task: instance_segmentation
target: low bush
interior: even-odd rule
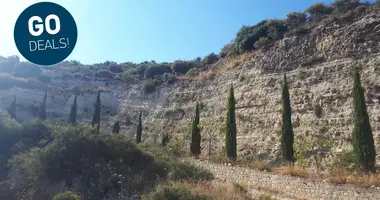
[[[332,13],[333,9],[333,8],[323,3],[315,3],[307,8],[306,11],[309,15],[309,20],[314,21],[318,21],[322,20],[325,16]]]
[[[203,60],[203,63],[209,65],[209,64],[213,64],[218,61],[219,58],[218,57],[215,53],[210,53],[210,54],[206,56]]]
[[[173,70],[174,73],[179,74],[185,74],[190,70],[196,66],[194,62],[188,61],[176,60],[178,61],[173,62],[171,66]]]
[[[199,70],[197,68],[193,68],[187,72],[186,75],[189,76],[194,77],[199,75]]]
[[[158,163],[151,156],[144,153],[133,145],[125,136],[120,134],[116,135],[107,133],[95,134],[95,129],[91,127],[79,126],[75,127],[71,126],[53,125],[48,128],[52,131],[53,140],[44,147],[34,148],[22,154],[13,157],[10,163],[13,168],[22,171],[25,178],[31,184],[29,190],[41,199],[50,199],[46,188],[57,183],[61,183],[79,193],[86,199],[102,199],[111,194],[123,192],[131,194],[133,192],[143,191],[154,186],[158,179],[165,179],[167,172],[165,163]]]
[[[151,80],[146,80],[145,82],[144,80],[143,86],[143,90],[145,94],[148,94],[154,92],[156,88],[154,82]]]
[[[292,12],[287,14],[286,23],[286,24],[290,30],[291,29],[297,27],[303,24],[307,21],[307,18],[305,13],[297,12]]]
[[[36,78],[40,77],[42,71],[37,65],[27,62],[20,62],[14,66],[14,76],[28,78],[26,77]]]
[[[334,163],[333,164],[333,168],[337,167],[338,168],[348,170],[353,170],[355,166],[355,157],[353,151],[342,151],[344,152],[337,153],[335,157]]]
[[[221,58],[228,56],[232,56],[237,54],[236,50],[235,49],[233,41],[232,43],[230,43],[226,45],[222,48],[220,54],[219,52],[219,57],[223,57]]]
[[[164,73],[166,74],[163,74],[162,78],[164,82],[170,84],[174,83],[177,79],[175,75],[168,73]]]
[[[115,63],[116,64],[110,64],[108,67],[109,71],[113,73],[122,73],[124,71],[124,67]]]
[[[263,37],[267,37],[273,40],[277,40],[282,38],[287,29],[286,25],[284,20],[270,19],[268,20],[264,20],[260,22],[253,26],[243,26],[238,32],[236,36],[235,43],[235,50],[240,53],[246,52],[254,49],[254,45],[259,39]]]
[[[359,0],[335,0],[332,4],[333,10],[334,8],[334,13],[345,13],[349,11],[351,11],[358,7],[361,4]]]
[[[325,57],[323,55],[320,55],[316,56],[312,56],[303,61],[300,65],[302,67],[312,66],[314,64],[320,63],[324,61],[325,61]]]
[[[172,180],[178,180],[197,181],[210,180],[214,179],[214,177],[212,173],[207,170],[195,166],[190,163],[186,162],[181,162],[175,161],[177,162],[173,162],[171,166],[172,170],[172,177],[171,175]]]
[[[269,47],[270,44],[271,46],[272,42],[269,38],[265,37],[261,37],[259,40],[254,43],[254,48],[257,49],[265,48]]]
[[[114,74],[111,72],[107,70],[103,69],[99,70],[95,73],[96,78],[97,77],[110,79],[114,77]]]
[[[165,64],[160,64],[158,65],[154,65],[147,68],[144,74],[145,78],[154,78],[155,75],[163,75],[165,73],[171,73],[172,71],[171,67],[169,65]]]
[[[304,25],[302,25],[297,27],[293,29],[292,29],[285,33],[286,38],[287,37],[292,36],[301,36],[309,33],[310,31],[311,30]]]
[[[80,200],[80,196],[79,196],[74,193],[70,191],[65,191],[67,192],[60,193],[54,196],[53,199],[54,200]]]

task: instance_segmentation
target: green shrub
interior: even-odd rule
[[[209,54],[203,59],[203,63],[206,64],[213,64],[218,61],[219,58],[218,57],[215,53],[211,53]]]
[[[334,12],[337,13],[344,13],[348,11],[353,10],[359,6],[360,6],[360,1],[358,0],[334,0],[336,1],[332,3],[332,7],[334,8]]]
[[[114,77],[114,74],[113,73],[109,71],[104,69],[101,69],[97,71],[95,75],[97,77],[110,79]]]
[[[299,26],[305,23],[307,19],[306,15],[305,13],[297,12],[292,12],[287,14],[286,23],[287,27],[291,29]]]
[[[168,73],[164,73],[162,77],[163,81],[169,84],[170,84],[174,83],[177,79],[175,75]]]
[[[169,65],[165,64],[158,64],[160,65],[155,65],[151,66],[144,72],[145,78],[154,78],[155,75],[163,75],[165,73],[171,73],[172,71],[171,67]]]
[[[223,57],[222,58],[226,56],[235,55],[237,54],[236,49],[235,51],[234,43],[232,42],[226,45],[222,48],[220,54],[219,52],[219,57]]]
[[[325,57],[323,55],[319,55],[317,56],[313,56],[308,58],[301,63],[301,66],[305,67],[308,66],[312,66],[314,64],[319,63],[325,61]]]
[[[154,82],[151,80],[147,80],[145,81],[144,82],[143,89],[145,94],[148,94],[154,92],[156,88]]]
[[[261,38],[257,41],[254,43],[254,47],[255,49],[266,48],[273,43],[272,42],[272,41],[266,37],[263,37]]]
[[[235,47],[236,51],[240,53],[254,49],[254,43],[263,37],[267,37],[275,40],[279,39],[283,37],[283,35],[287,29],[284,20],[274,20],[270,19],[268,20],[264,20],[253,26],[243,26],[238,32],[235,41]]]
[[[65,191],[67,192],[60,193],[54,196],[53,199],[54,200],[80,200],[80,196],[79,196],[74,193],[70,191]]]
[[[369,7],[365,5],[361,5],[357,7],[354,11],[355,13],[359,14],[365,12],[365,10]]]
[[[257,198],[257,200],[279,200],[276,198],[272,197],[272,195],[268,194],[261,194],[263,195],[259,195]]]
[[[193,68],[187,72],[186,75],[189,76],[194,77],[199,75],[199,70],[197,68]]]
[[[28,149],[36,146],[40,146],[40,140],[44,139],[49,142],[50,134],[46,126],[40,121],[31,121],[21,124],[11,118],[7,112],[0,111],[0,181],[5,179],[7,175],[8,170],[7,161],[11,157],[13,153],[20,153],[24,152]]]
[[[10,73],[14,72],[14,66],[20,62],[20,60],[18,56],[11,56],[6,58],[2,57],[1,56],[0,63],[0,73]]]
[[[193,62],[178,60],[174,62],[173,62],[171,66],[173,70],[174,73],[181,74],[185,74],[191,69],[195,67],[195,63]]]
[[[286,35],[284,36],[301,36],[306,34],[310,32],[310,30],[311,29],[307,28],[307,26],[303,25],[300,26],[290,30],[284,34]]]
[[[39,195],[39,199],[47,199],[47,195],[46,187],[54,183],[65,183],[65,187],[69,187],[81,194],[86,194],[88,199],[103,199],[108,192],[113,193],[125,190],[129,194],[133,192],[142,192],[145,188],[149,188],[153,187],[157,180],[167,177],[166,164],[156,162],[153,157],[144,153],[129,141],[125,135],[121,134],[111,134],[107,133],[95,134],[95,128],[80,126],[72,126],[52,125],[48,128],[52,131],[53,140],[45,146],[40,148],[34,148],[27,152],[13,157],[10,163],[13,168],[25,172],[23,175],[29,182],[33,190]]]
[[[210,180],[214,179],[214,178],[213,174],[209,171],[195,166],[190,163],[186,162],[175,162],[171,165],[172,171],[172,177],[170,177],[174,180],[178,180],[197,181]]]
[[[116,64],[112,64],[108,66],[109,71],[113,73],[122,73],[124,71],[124,67],[115,63]]]
[[[379,6],[380,6],[380,0],[375,0],[374,5]]]
[[[310,6],[306,9],[306,11],[309,15],[309,19],[312,21],[319,21],[325,17],[327,15],[332,13],[333,10],[334,9],[329,6],[328,6],[323,3],[317,3]]]
[[[336,159],[334,160],[333,167],[336,168],[343,168],[348,170],[352,169],[353,166],[355,166],[355,155],[353,151],[352,150],[350,151],[343,151],[339,153],[336,154]]]
[[[136,73],[141,76],[143,76],[145,72],[148,68],[148,65],[144,64],[141,65],[140,63],[139,67],[136,68]]]
[[[28,78],[26,77],[36,78],[40,77],[42,71],[37,65],[27,62],[22,62],[20,63],[19,63],[14,66],[14,70],[15,74],[14,75],[18,77],[23,77]]]

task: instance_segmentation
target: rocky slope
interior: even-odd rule
[[[121,120],[123,130],[130,135],[135,131],[138,112],[143,110],[144,140],[158,140],[163,133],[170,133],[174,143],[182,147],[188,147],[188,140],[182,140],[189,137],[188,125],[191,120],[196,101],[201,102],[201,120],[204,127],[202,131],[203,137],[202,150],[205,155],[209,152],[209,140],[211,136],[211,152],[218,155],[223,145],[223,134],[227,94],[228,87],[233,83],[237,101],[238,155],[247,159],[259,157],[277,163],[279,157],[279,134],[281,110],[280,91],[283,72],[287,72],[289,82],[293,113],[293,122],[297,140],[308,138],[323,139],[322,143],[328,145],[316,146],[317,142],[311,142],[320,154],[332,155],[350,148],[350,135],[353,127],[351,113],[351,90],[352,80],[349,70],[359,65],[363,67],[362,82],[366,90],[366,99],[377,149],[380,153],[380,103],[378,98],[380,94],[380,56],[379,52],[380,42],[380,11],[372,8],[362,13],[353,13],[349,16],[327,19],[303,35],[286,37],[269,48],[234,57],[221,59],[209,69],[213,72],[204,71],[196,80],[182,79],[171,85],[166,85],[149,95],[143,93],[142,84],[130,84],[116,80],[103,79],[83,76],[74,76],[68,72],[52,69],[44,69],[43,73],[51,78],[51,82],[48,86],[47,110],[49,119],[55,121],[67,121],[73,99],[73,85],[82,91],[78,98],[79,119],[84,122],[91,121],[96,94],[91,91],[95,88],[100,88],[105,91],[102,96],[104,127],[109,127],[117,117]],[[18,120],[32,119],[31,111],[42,99],[47,85],[34,83],[27,80],[17,80],[17,84],[0,88],[0,110],[10,106],[13,95],[17,96]],[[323,112],[320,118],[315,115],[316,105],[321,105]],[[14,79],[2,73],[3,78]]]

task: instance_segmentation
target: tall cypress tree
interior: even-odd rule
[[[354,82],[352,96],[353,94],[353,101],[354,121],[355,125],[352,135],[352,142],[356,163],[359,168],[364,171],[375,171],[375,161],[376,153],[374,145],[374,141],[369,119],[366,106],[364,94],[364,90],[361,84],[360,77],[359,69],[356,68],[354,74]]]
[[[92,124],[93,128],[95,125],[97,128],[97,133],[101,132],[100,131],[100,113],[101,105],[100,96],[100,92],[98,92],[96,101],[94,105],[95,109],[95,110],[93,117]]]
[[[7,110],[12,119],[16,119],[16,96],[14,96],[13,100],[10,106]]]
[[[142,112],[140,112],[139,116],[137,129],[136,136],[136,142],[137,144],[141,142],[142,130]]]
[[[294,151],[293,146],[294,140],[294,136],[291,118],[291,109],[289,93],[288,82],[287,84],[286,74],[284,74],[282,89],[282,124],[281,145],[281,151],[284,158],[290,162],[294,162]]]
[[[46,89],[43,101],[40,106],[39,109],[38,113],[38,117],[43,120],[46,120],[46,103],[47,95],[47,91]]]
[[[190,148],[192,156],[193,155],[197,157],[201,154],[201,146],[200,148],[201,139],[200,130],[198,126],[199,126],[200,119],[199,114],[199,107],[198,103],[196,104],[195,117],[192,123],[192,138]]]
[[[75,96],[74,101],[71,107],[70,117],[69,118],[69,124],[75,125],[76,124],[77,112],[77,96]]]
[[[112,131],[113,133],[118,134],[120,131],[120,126],[119,121],[116,121],[114,124]]]
[[[229,92],[227,108],[226,136],[225,145],[227,155],[229,159],[235,161],[237,156],[237,152],[236,131],[235,107],[235,102],[233,85],[231,85]]]

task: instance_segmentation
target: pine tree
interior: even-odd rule
[[[226,131],[226,135],[225,146],[227,155],[230,160],[236,161],[237,153],[236,154],[237,149],[236,136],[236,128],[235,109],[235,105],[234,90],[232,84],[229,91],[229,92],[227,108],[227,119],[226,126],[227,124]]]
[[[116,121],[114,124],[112,131],[113,133],[118,134],[120,131],[120,126],[119,121]]]
[[[198,128],[200,122],[199,111],[199,106],[197,102],[196,106],[194,122],[193,120],[192,124],[192,137],[190,149],[191,149],[191,154],[197,157],[201,154],[201,146],[200,148],[201,138],[200,131],[199,126]]]
[[[71,107],[71,110],[69,120],[69,124],[75,125],[76,124],[77,112],[77,96],[75,96],[73,104]]]
[[[294,162],[294,151],[293,146],[294,140],[294,136],[291,118],[291,109],[289,93],[288,82],[287,84],[286,74],[284,74],[284,82],[282,86],[282,105],[283,109],[282,110],[282,124],[281,145],[281,151],[284,158],[290,162]]]
[[[136,142],[137,144],[141,142],[142,130],[142,118],[141,120],[142,116],[142,112],[140,112],[139,117],[137,129],[136,138]]]
[[[7,110],[12,119],[16,119],[16,96],[14,96],[13,100],[10,106]]]
[[[96,103],[94,104],[95,110],[93,117],[92,124],[93,127],[97,126],[97,133],[101,132],[100,131],[100,112],[101,106],[100,95],[100,91],[97,95]]]
[[[375,171],[375,161],[376,153],[374,145],[374,141],[369,119],[366,106],[364,94],[364,90],[361,84],[360,77],[359,69],[355,69],[354,76],[354,82],[352,95],[353,95],[354,120],[355,126],[352,135],[352,142],[356,163],[359,168],[364,171]]]
[[[46,89],[43,101],[40,106],[38,112],[38,117],[43,120],[46,120],[46,105],[47,95],[47,91]]]

